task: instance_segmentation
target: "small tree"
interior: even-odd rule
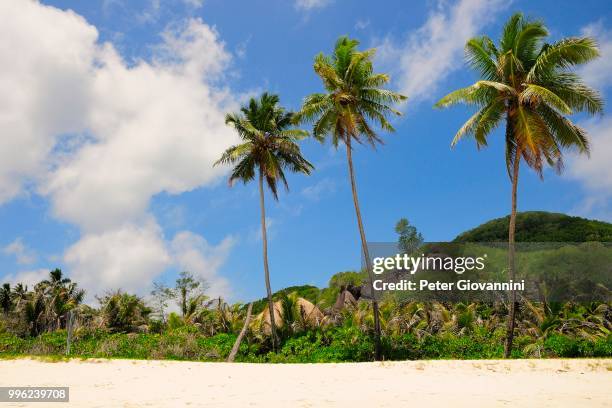
[[[415,226],[410,225],[408,219],[402,217],[397,223],[395,227],[395,231],[399,236],[398,241],[398,245],[399,249],[402,253],[409,254],[413,252],[421,246],[424,241],[422,234],[419,232]]]
[[[155,310],[158,315],[160,320],[165,323],[165,311],[168,305],[168,301],[174,298],[175,294],[173,290],[162,283],[158,282],[154,282],[154,288],[151,292],[156,310]]]
[[[183,318],[187,316],[191,305],[194,303],[195,299],[201,297],[208,286],[206,282],[196,279],[193,274],[187,271],[184,271],[179,274],[179,277],[176,281],[176,285],[174,291],[174,296],[177,300],[178,306],[180,307]]]

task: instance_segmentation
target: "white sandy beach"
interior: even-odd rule
[[[74,360],[67,362],[48,362],[26,359],[0,361],[0,386],[70,386],[70,403],[43,404],[36,403],[29,406],[121,407],[180,407],[184,406],[227,407],[308,407],[331,406],[354,407],[493,407],[612,407],[612,359],[582,360],[448,361],[420,361],[381,363],[321,364],[302,365],[288,364],[238,364],[156,361],[108,360]],[[0,404],[0,406],[28,406],[24,404]]]

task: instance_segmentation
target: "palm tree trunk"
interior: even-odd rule
[[[509,275],[511,280],[515,280],[515,232],[516,220],[517,198],[517,191],[520,162],[520,151],[517,150],[515,159],[513,164],[512,185],[512,203],[509,224],[508,251],[508,265]],[[504,351],[504,357],[509,358],[512,351],[515,324],[516,304],[516,293],[514,289],[511,290],[510,308],[507,325],[507,333]]]
[[[233,362],[238,351],[242,340],[247,331],[250,322],[252,310],[252,303],[249,303],[247,310],[247,313],[244,325],[240,332],[238,336],[228,357],[227,362]]]
[[[264,192],[263,181],[263,172],[260,168],[259,177],[260,203],[261,211],[261,225],[262,231],[263,253],[263,261],[264,265],[265,281],[267,293],[270,318],[272,341],[272,345],[273,351],[276,351],[277,339],[274,315],[274,306],[270,282],[268,261],[267,248],[267,238],[265,214]]]
[[[381,338],[381,330],[378,303],[375,297],[373,286],[373,278],[371,266],[371,261],[368,248],[360,210],[353,166],[352,156],[351,140],[349,136],[346,141],[348,167],[351,184],[353,200],[357,219],[363,253],[369,278],[372,297],[372,304],[374,317],[375,335],[375,357],[378,362],[382,359]]]

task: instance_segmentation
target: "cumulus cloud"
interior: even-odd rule
[[[62,134],[81,131],[86,127],[86,119],[91,97],[91,63],[94,57],[97,31],[76,14],[41,5],[33,1],[7,0],[0,2],[0,125],[0,186],[0,204],[22,193],[27,181],[44,172],[46,159]]]
[[[163,272],[171,263],[171,258],[159,228],[152,220],[141,226],[129,224],[122,227],[100,233],[88,233],[82,236],[78,242],[68,248],[64,256],[64,260],[69,269],[71,278],[88,291],[88,295],[101,294],[108,290],[118,289],[143,294],[147,292],[153,280]]]
[[[610,163],[610,157],[612,157],[612,117],[595,117],[580,124],[587,130],[590,137],[591,145],[591,153],[589,158],[573,154],[569,156],[566,165],[566,174],[568,178],[579,181],[585,188],[587,195],[576,210],[585,215],[599,218],[612,220],[612,181]],[[598,41],[601,53],[601,57],[591,62],[580,70],[580,74],[589,85],[603,92],[612,86],[612,35],[609,30],[605,30],[601,23],[595,23],[583,28],[582,34],[595,37]]]
[[[25,192],[34,191],[50,199],[53,215],[79,227],[82,235],[64,254],[69,274],[89,290],[119,288],[137,291],[175,262],[156,220],[148,212],[150,198],[159,193],[178,194],[214,183],[226,170],[212,167],[212,163],[224,149],[238,139],[224,123],[224,113],[237,108],[236,98],[220,82],[232,60],[216,31],[198,18],[168,27],[150,59],[127,63],[111,43],[99,44],[97,29],[74,12],[61,10],[30,0],[3,0],[0,4],[0,125],[0,175],[0,204]]]
[[[58,217],[72,222],[89,231],[97,231],[119,225],[144,213],[152,196],[161,192],[176,194],[213,182],[223,173],[224,169],[211,167],[214,161],[229,144],[236,141],[236,137],[223,122],[224,112],[234,106],[227,90],[213,88],[212,82],[220,76],[229,59],[215,32],[199,20],[191,20],[181,29],[175,27],[163,33],[164,42],[158,46],[153,62],[142,61],[132,67],[128,67],[111,45],[107,44],[99,53],[100,62],[91,82],[91,94],[94,105],[90,112],[89,128],[95,140],[82,146],[51,173],[41,191],[51,197],[54,212]]]
[[[454,6],[448,6],[446,2],[439,1],[435,11],[431,12],[426,22],[404,40],[398,41],[388,37],[380,44],[378,57],[383,64],[388,65],[399,87],[400,92],[408,96],[412,102],[430,98],[435,95],[438,85],[453,71],[464,66],[462,62],[465,44],[468,39],[479,34],[481,29],[494,18],[509,3],[499,0],[459,0]]]
[[[612,155],[612,118],[606,117],[604,118],[596,118],[582,124],[589,134],[591,141],[591,152],[590,157],[574,155],[569,155],[566,165],[566,175],[571,179],[579,181],[585,188],[587,195],[577,210],[585,215],[612,220],[612,182],[610,162]]]
[[[313,9],[322,8],[326,6],[331,3],[331,0],[296,0],[294,4],[297,9],[305,10],[308,11]]]
[[[35,270],[21,271],[16,273],[3,276],[2,281],[14,285],[21,283],[28,286],[29,289],[31,289],[38,283],[43,280],[48,278],[49,274],[49,269],[37,269]]]
[[[89,300],[98,295],[110,290],[120,289],[142,295],[148,294],[154,281],[169,267],[189,271],[209,284],[207,293],[213,296],[229,297],[233,294],[228,280],[219,275],[219,270],[226,260],[236,240],[232,236],[228,236],[217,245],[212,245],[201,235],[188,231],[180,231],[169,241],[165,240],[162,230],[151,217],[144,225],[130,224],[100,233],[87,233],[64,253],[64,259],[72,278],[87,291]]]
[[[7,255],[14,256],[17,263],[21,265],[31,264],[36,261],[36,255],[35,251],[27,247],[23,242],[22,238],[19,237],[3,248],[2,252]]]
[[[208,285],[207,292],[213,296],[220,296],[226,298],[231,295],[229,282],[218,274],[219,269],[224,263],[229,255],[231,249],[237,240],[231,236],[227,237],[217,245],[211,245],[201,236],[189,231],[183,231],[176,234],[171,243],[171,251],[176,263],[182,270],[186,270],[192,272],[196,276],[205,281]]]
[[[601,57],[589,63],[581,70],[580,74],[588,84],[596,88],[602,88],[612,86],[612,32],[606,30],[601,22],[591,24],[583,28],[582,35],[591,36],[597,39],[601,53]]]

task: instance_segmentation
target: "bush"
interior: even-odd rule
[[[168,319],[167,325],[169,330],[174,330],[182,327],[185,326],[185,323],[181,316],[180,316],[176,313],[173,312],[169,314]]]
[[[556,334],[547,338],[544,343],[544,347],[547,352],[553,356],[569,358],[572,357],[608,357],[612,356],[612,336],[609,336],[605,339],[598,339],[594,341],[590,341],[586,339],[574,338],[564,335]]]
[[[162,333],[109,333],[99,329],[80,329],[75,332],[71,348],[71,356],[87,358],[93,357],[108,358],[191,360],[204,361],[225,361],[236,339],[236,335],[223,333],[211,337],[200,333],[196,327],[187,325]],[[349,362],[370,361],[374,360],[374,341],[372,336],[361,331],[358,327],[347,326],[309,331],[286,339],[277,353],[272,353],[261,343],[248,336],[242,343],[236,361],[247,362],[299,363]],[[463,335],[448,333],[418,338],[413,334],[382,337],[383,350],[386,360],[444,359],[480,359],[501,358],[503,354],[503,329],[492,332],[476,327],[473,332]],[[35,355],[64,356],[66,344],[66,330],[60,330],[55,332],[45,333],[35,338],[21,338],[10,333],[0,333],[0,356]],[[555,357],[612,357],[612,336],[591,341],[555,333],[542,342],[542,356]],[[530,336],[518,336],[512,357],[519,358],[534,355],[523,351],[538,341]]]

